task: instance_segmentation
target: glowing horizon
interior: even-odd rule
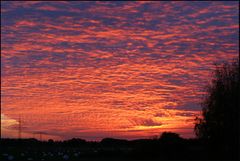
[[[133,2],[118,1],[114,2],[70,2],[66,1],[52,2],[36,1],[14,2],[2,1],[1,6],[1,124],[1,131],[2,137],[18,137],[18,119],[21,115],[22,123],[22,137],[36,137],[40,133],[44,133],[44,139],[67,139],[75,137],[91,140],[98,140],[107,137],[130,139],[147,138],[158,135],[165,131],[175,132],[186,138],[195,137],[193,130],[195,116],[200,114],[200,103],[205,92],[206,85],[210,82],[215,63],[232,60],[239,55],[239,11],[238,2],[209,2],[149,2],[145,1]]]

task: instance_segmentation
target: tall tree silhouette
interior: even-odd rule
[[[226,150],[231,152],[231,154],[237,155],[237,151],[239,144],[239,59],[231,63],[225,63],[221,65],[217,65],[211,84],[207,87],[207,94],[202,104],[203,107],[202,112],[202,118],[196,118],[195,131],[196,134],[199,138],[206,139],[211,143],[218,146],[222,147]]]

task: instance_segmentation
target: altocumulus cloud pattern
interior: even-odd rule
[[[238,19],[239,11],[238,2],[211,2],[148,2],[144,1],[134,2],[69,2],[65,1],[55,2],[27,1],[23,2],[11,2],[3,1],[1,5],[1,107],[2,136],[16,137],[15,128],[18,124],[19,113],[22,118],[22,133],[27,137],[40,131],[44,132],[48,138],[64,139],[75,137],[79,137],[92,140],[110,136],[129,139],[153,136],[167,130],[180,133],[184,137],[193,137],[193,119],[201,109],[199,103],[204,92],[204,88],[210,79],[214,63],[236,58],[239,53],[239,28]]]

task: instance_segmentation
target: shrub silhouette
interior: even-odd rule
[[[73,138],[69,140],[63,142],[64,145],[69,146],[79,146],[87,144],[86,143],[86,141],[82,139],[78,138]]]
[[[207,94],[202,104],[203,107],[202,112],[202,118],[196,117],[195,132],[198,138],[207,140],[216,147],[221,148],[226,153],[232,157],[237,157],[239,142],[239,134],[238,130],[239,126],[239,80],[239,60],[232,63],[225,63],[216,67],[215,73],[211,83],[207,89]]]
[[[160,137],[161,140],[164,141],[177,141],[181,139],[179,135],[179,134],[171,132],[163,132]]]

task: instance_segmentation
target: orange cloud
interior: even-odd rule
[[[44,132],[45,138],[63,139],[77,137],[93,140],[109,136],[128,139],[149,137],[169,130],[180,133],[184,137],[194,137],[193,126],[195,116],[199,115],[201,98],[205,93],[204,88],[210,79],[215,62],[234,59],[239,53],[238,31],[239,25],[237,21],[238,13],[236,2],[136,2],[62,2],[7,2],[2,2],[1,49],[1,113],[4,117],[3,125],[4,129],[2,133],[7,137],[16,137],[16,127],[19,114],[23,117],[23,132],[25,137],[38,137],[39,133]],[[15,125],[10,128],[10,123]]]

